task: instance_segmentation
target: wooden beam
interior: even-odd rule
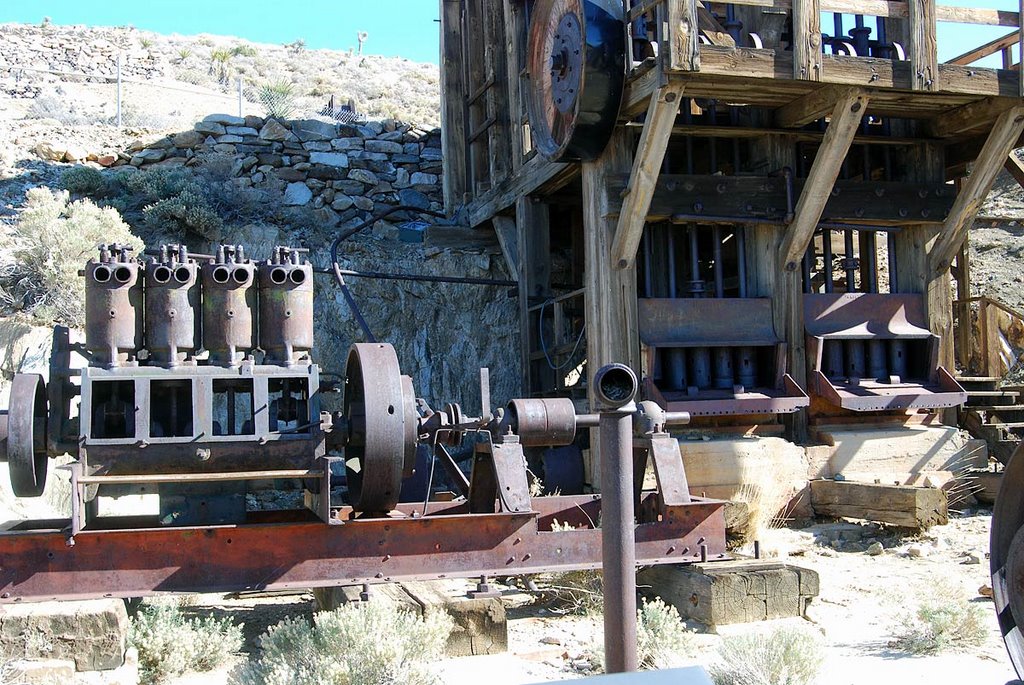
[[[869,98],[863,91],[851,90],[836,103],[824,138],[819,148],[794,213],[794,220],[787,230],[782,246],[782,267],[788,271],[796,270],[819,221],[858,127],[866,111]]]
[[[1024,188],[1024,161],[1023,163],[1012,150],[1004,163],[1004,167],[1009,174]]]
[[[467,190],[465,94],[465,84],[462,77],[462,38],[461,15],[462,4],[460,0],[441,0],[441,88],[445,95],[441,102],[442,144],[444,161],[443,190],[446,211],[451,215],[464,203]]]
[[[611,252],[612,264],[618,269],[625,269],[633,266],[650,206],[677,114],[682,101],[683,85],[671,81],[652,96],[640,141],[633,162],[630,180],[624,193]]]
[[[943,525],[948,522],[947,493],[940,488],[933,488],[826,480],[811,480],[810,485],[810,498],[815,514],[820,516],[845,517],[880,522],[905,528],[923,530],[935,525]]]
[[[524,396],[532,396],[540,379],[534,378],[531,362],[531,331],[533,323],[529,310],[531,297],[550,297],[550,227],[548,206],[527,195],[518,199],[515,205],[515,222],[519,260],[517,274],[519,302],[521,371],[521,391]]]
[[[732,37],[702,2],[697,8],[698,28],[712,45],[728,47],[736,48],[735,41]]]
[[[515,279],[519,271],[519,257],[518,240],[516,230],[516,220],[511,217],[500,215],[492,218],[492,224],[503,256],[506,262],[510,275]]]
[[[931,137],[944,138],[956,136],[973,130],[990,126],[993,119],[1018,103],[1016,99],[991,97],[978,100],[943,113],[928,122],[927,132]]]
[[[939,77],[936,35],[936,12],[934,0],[908,0],[908,6],[910,34],[910,41],[908,53],[911,69],[912,89],[917,90],[939,90]]]
[[[667,8],[669,27],[668,35],[669,41],[669,69],[676,71],[698,71],[700,66],[699,44],[699,25],[696,0],[669,0]]]
[[[990,192],[998,171],[1003,168],[1012,149],[1024,129],[1024,106],[1017,106],[1003,113],[996,121],[974,165],[971,175],[967,177],[950,213],[929,256],[929,267],[937,273],[947,270],[965,238],[966,232],[974,220],[982,203]]]
[[[826,85],[777,109],[774,114],[775,125],[781,128],[799,128],[830,114],[841,97],[849,92],[848,88],[835,85]]]
[[[1019,12],[996,9],[949,6],[940,5],[935,8],[937,21],[967,24],[1014,27],[1019,25]],[[883,18],[904,19],[908,17],[907,2],[897,0],[821,0],[820,5],[821,11],[846,14],[858,14]],[[778,10],[789,10],[792,6],[792,0],[731,0],[731,4],[738,5],[763,7]]]
[[[579,170],[578,165],[550,162],[538,154],[523,164],[519,171],[508,178],[499,186],[480,197],[469,206],[469,223],[472,228],[490,220],[494,215],[502,212],[513,206],[518,198],[524,195],[547,191],[552,192],[575,178]]]
[[[792,25],[793,78],[801,80],[820,81],[822,77],[822,42],[820,22],[821,11],[818,0],[793,0]]]

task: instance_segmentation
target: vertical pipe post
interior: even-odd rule
[[[716,223],[712,230],[713,252],[714,271],[715,293],[715,298],[724,298],[724,276],[722,264],[721,233],[720,228]]]
[[[652,297],[652,287],[653,283],[651,269],[651,233],[648,227],[645,227],[643,237],[643,253],[645,297],[649,298]]]
[[[844,266],[846,274],[846,288],[847,292],[855,292],[856,288],[855,282],[856,274],[856,270],[854,254],[854,238],[852,229],[846,229],[844,232]]]
[[[889,293],[894,294],[899,292],[898,285],[898,278],[896,253],[897,253],[895,237],[897,236],[893,230],[887,233],[887,254],[889,269]]]
[[[120,53],[118,53],[116,63],[116,123],[117,127],[122,127],[122,83],[121,62],[122,58]]]
[[[237,84],[238,104],[238,117],[244,117],[243,110],[244,97],[243,94],[243,81],[241,76],[239,76]]]
[[[669,298],[677,298],[677,281],[676,266],[675,243],[675,234],[674,227],[670,226],[668,229],[667,260],[668,268]]]
[[[746,269],[745,234],[745,226],[737,226],[735,235],[736,237],[737,263],[739,290],[738,294],[740,298],[747,298]]]
[[[822,233],[823,243],[823,269],[825,277],[824,282],[824,289],[826,293],[832,293],[834,289],[833,266],[832,237],[831,229],[824,229]]]

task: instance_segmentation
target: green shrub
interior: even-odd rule
[[[77,165],[66,170],[62,175],[60,181],[60,187],[75,195],[95,196],[101,193],[106,185],[106,181],[102,173],[96,169],[85,165]]]
[[[678,664],[682,657],[693,651],[693,642],[692,633],[687,630],[677,611],[658,598],[648,601],[643,601],[638,611],[638,661],[641,668],[646,669],[669,668]]]
[[[295,89],[292,83],[285,81],[280,81],[272,83],[265,84],[260,87],[258,95],[260,102],[263,106],[268,117],[280,119],[288,119],[295,110],[296,106]]]
[[[296,54],[301,53],[306,49],[306,43],[304,39],[300,38],[291,43],[284,44],[284,47]]]
[[[718,654],[718,661],[709,669],[715,685],[810,685],[818,675],[824,659],[824,646],[821,637],[810,630],[790,627],[786,627],[771,632],[757,631],[724,638]]]
[[[914,654],[932,654],[949,651],[961,651],[982,645],[985,641],[987,633],[984,610],[950,585],[941,583],[931,588],[927,597],[912,614],[904,615],[894,631],[895,639],[890,643],[893,648]]]
[[[575,570],[545,575],[544,595],[552,602],[554,607],[566,613],[581,615],[599,615],[603,610],[603,588],[601,572],[592,570]]]
[[[178,49],[177,55],[180,62],[184,62],[193,55],[192,49],[185,47]]]
[[[172,197],[160,200],[144,208],[143,215],[147,224],[154,230],[172,234],[192,234],[209,241],[219,241],[222,235],[223,223],[217,211],[210,207],[204,194],[194,189],[188,189]]]
[[[58,321],[73,326],[81,326],[84,322],[84,284],[77,274],[101,243],[120,243],[132,246],[137,254],[144,246],[114,209],[99,207],[89,200],[70,202],[67,192],[55,193],[44,187],[29,189],[25,207],[11,230],[0,236],[0,250],[9,254],[11,260],[0,272],[0,294],[7,308],[32,314],[36,318],[46,322]]]
[[[383,600],[376,600],[361,605],[349,604],[334,611],[315,614],[312,627],[302,618],[287,619],[273,627],[261,637],[262,651],[259,660],[248,664],[242,674],[242,681],[250,685],[428,685],[438,682],[431,665],[440,658],[453,625],[452,619],[444,612],[429,612],[422,619],[396,604]]]
[[[132,621],[128,638],[138,651],[140,672],[144,682],[159,682],[189,671],[210,671],[225,663],[232,655],[241,649],[243,642],[241,627],[234,625],[229,619],[203,618],[187,618],[175,604],[159,604],[155,605],[144,605]]]
[[[253,46],[249,44],[240,44],[231,48],[230,52],[232,56],[255,57],[259,54],[257,49]]]
[[[148,49],[153,47],[154,43],[153,39],[143,37],[139,39],[140,46],[144,49]]]
[[[191,236],[213,241],[219,240],[223,229],[222,218],[211,201],[210,193],[191,171],[180,169],[156,169],[117,174],[112,181],[110,203],[117,208],[134,224],[158,236],[185,240]]]

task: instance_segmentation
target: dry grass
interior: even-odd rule
[[[919,604],[914,612],[903,616],[893,630],[895,637],[890,646],[898,650],[914,654],[935,654],[945,652],[965,651],[984,644],[988,630],[985,624],[985,610],[980,606],[971,602],[966,594],[946,583],[941,582],[929,588],[929,596]]]
[[[818,675],[824,659],[824,645],[820,636],[811,630],[792,627],[787,627],[771,631],[756,631],[724,638],[718,653],[718,659],[709,669],[715,685],[810,685]]]

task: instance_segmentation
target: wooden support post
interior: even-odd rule
[[[979,326],[980,332],[982,372],[984,376],[993,377],[1000,377],[1003,373],[1002,362],[998,340],[999,335],[998,314],[998,308],[991,305],[987,299],[982,299],[979,304]]]
[[[908,57],[910,62],[912,87],[916,90],[938,90],[938,66],[936,32],[936,0],[907,0],[910,35]]]
[[[467,188],[465,101],[466,96],[465,85],[462,76],[462,47],[461,20],[462,0],[441,0],[441,88],[445,95],[441,104],[442,132],[442,144],[444,161],[443,190],[446,213],[453,214],[464,201]]]
[[[503,256],[506,262],[510,275],[516,279],[519,269],[519,251],[516,220],[510,217],[499,215],[492,218],[492,223]]]
[[[487,90],[486,99],[487,119],[495,123],[488,129],[488,152],[490,165],[489,174],[491,187],[495,187],[507,178],[511,169],[512,152],[509,133],[509,88],[512,84],[506,81],[508,75],[505,15],[502,3],[490,1],[484,3],[486,80],[494,84]]]
[[[962,135],[972,130],[987,128],[996,117],[1018,103],[1013,98],[986,98],[981,100],[975,101],[945,112],[928,122],[927,133],[930,137],[944,138]]]
[[[652,96],[640,141],[633,163],[630,179],[624,193],[611,252],[612,263],[616,269],[625,269],[633,266],[672,131],[682,99],[683,84],[670,83],[655,92]]]
[[[669,0],[667,7],[669,30],[669,69],[673,71],[699,71],[700,66],[699,39],[700,28],[696,0]]]
[[[522,73],[525,63],[525,49],[526,19],[525,5],[514,0],[504,0],[505,33],[507,78],[506,84],[508,95],[509,125],[512,169],[517,172],[525,160],[524,127],[524,95]]]
[[[1015,107],[999,115],[975,163],[971,174],[964,183],[944,224],[938,239],[929,254],[929,266],[933,271],[942,272],[949,268],[953,258],[959,250],[968,229],[973,222],[984,200],[990,192],[998,171],[1004,166],[1009,154],[1024,129],[1024,107]]]
[[[974,326],[972,319],[971,304],[967,302],[960,302],[957,306],[957,328],[956,346],[957,360],[963,369],[970,369]],[[957,257],[956,280],[957,300],[965,300],[971,296],[970,283],[970,267],[969,252],[966,239]]]
[[[775,125],[780,128],[799,128],[828,115],[833,111],[838,100],[849,91],[845,87],[834,85],[826,85],[777,109],[774,114]]]
[[[1024,0],[1018,0],[1018,62],[1017,66],[1019,86],[1019,96],[1024,97],[1024,20],[1020,19],[1024,17]]]
[[[1017,157],[1015,152],[1011,151],[1006,160],[1004,167],[1009,174],[1024,188],[1024,163]]]
[[[538,379],[533,378],[531,364],[533,322],[529,312],[532,298],[541,298],[550,296],[550,231],[548,206],[524,195],[516,201],[516,226],[518,262],[517,276],[518,284],[521,344],[522,382],[522,394],[530,396]]]
[[[822,77],[822,42],[820,22],[820,5],[818,0],[792,0],[792,45],[794,78],[801,80],[820,81]]]
[[[794,219],[788,228],[782,247],[782,267],[788,271],[796,271],[816,228],[845,158],[862,118],[866,113],[868,98],[862,91],[853,90],[841,97],[836,104],[829,124],[794,212]]]

